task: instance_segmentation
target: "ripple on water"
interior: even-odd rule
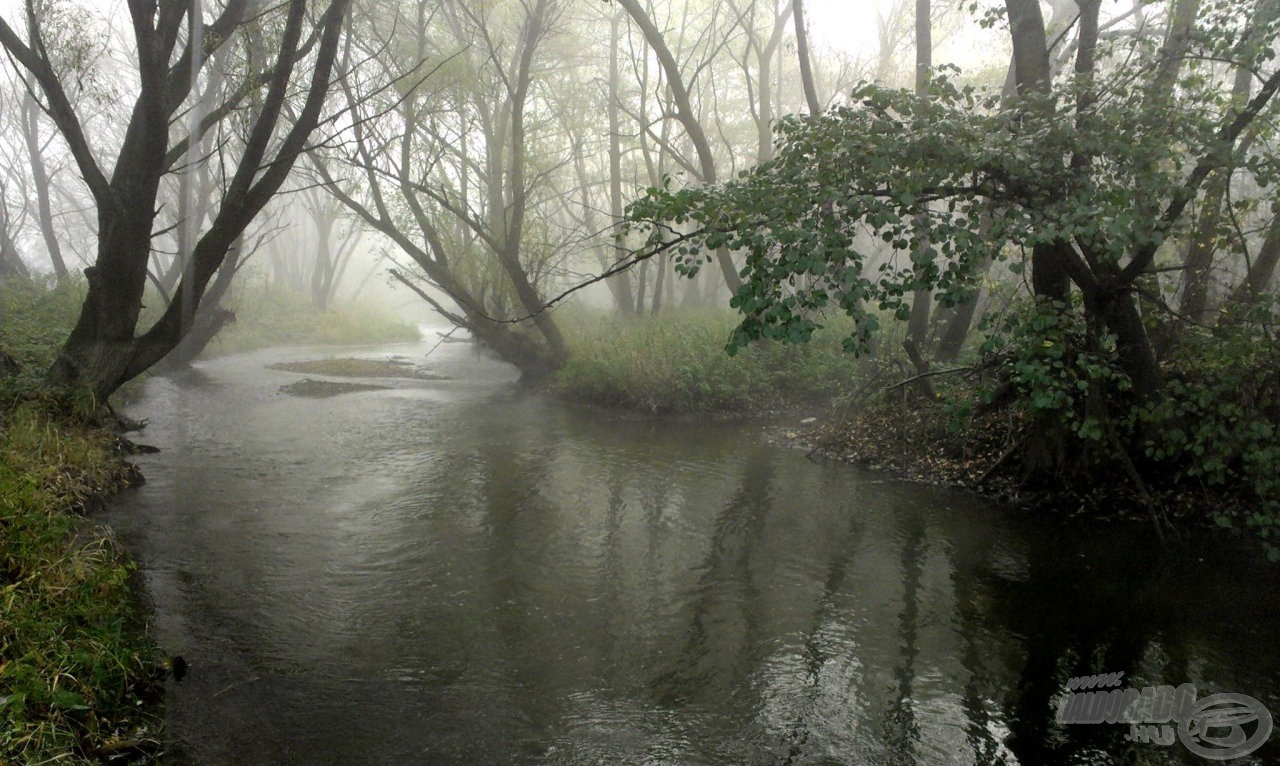
[[[750,425],[621,419],[574,410],[510,385],[511,373],[466,349],[440,347],[430,361],[453,381],[306,402],[277,394],[289,374],[265,369],[268,362],[315,358],[316,350],[262,353],[204,363],[195,373],[151,380],[129,415],[152,419],[143,439],[165,451],[138,459],[150,481],[122,495],[111,518],[143,563],[160,645],[191,660],[192,671],[170,698],[171,730],[205,761],[216,763],[978,763],[1014,753],[1023,763],[1078,762],[1102,752],[1138,763],[1148,756],[1110,729],[1050,731],[1049,702],[1065,676],[1097,657],[1153,680],[1252,694],[1280,706],[1280,647],[1272,640],[1280,623],[1280,582],[1231,554],[1202,563],[1115,528],[1102,537],[1076,536],[941,490],[904,484],[848,467],[812,465],[798,453],[761,445]],[[428,346],[388,350],[417,360]]]

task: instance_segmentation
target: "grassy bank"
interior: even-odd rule
[[[357,302],[318,309],[306,295],[283,290],[250,286],[233,296],[229,304],[237,319],[225,328],[206,348],[206,354],[227,354],[285,345],[371,344],[418,340],[417,326],[399,319],[374,302]],[[86,293],[83,280],[70,280],[61,286],[39,280],[32,284],[10,281],[0,286],[0,346],[18,362],[26,374],[37,376],[49,367],[75,323]],[[153,308],[164,305],[158,297],[150,296],[145,304]]]
[[[130,475],[111,434],[77,424],[75,419],[59,415],[61,404],[35,394],[18,392],[11,382],[0,387],[0,763],[95,762],[111,757],[139,759],[155,749],[160,721],[158,655],[146,636],[141,604],[128,584],[134,567],[107,529],[83,515],[105,496],[126,483]]]
[[[85,285],[82,280],[69,280],[64,285],[55,285],[50,281],[37,281],[30,283],[11,281],[0,283],[0,348],[12,356],[27,374],[38,374],[48,369],[55,358],[58,350],[73,328],[85,295]]]
[[[368,302],[335,305],[323,310],[316,307],[308,297],[298,293],[276,290],[264,294],[258,288],[248,288],[231,301],[230,308],[236,313],[236,321],[226,327],[208,346],[206,354],[218,355],[244,352],[273,346],[292,345],[313,345],[372,344],[418,340],[419,335],[416,326],[392,315],[376,304]]]
[[[730,357],[724,346],[736,322],[734,313],[714,311],[682,312],[635,318],[584,311],[559,314],[569,351],[568,361],[554,379],[558,392],[571,399],[652,412],[757,412],[791,404],[827,401],[851,390],[858,361],[841,348],[840,341],[847,331],[840,322],[821,332],[805,345],[758,344]]]

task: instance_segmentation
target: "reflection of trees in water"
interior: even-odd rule
[[[751,450],[743,466],[741,485],[714,519],[707,551],[689,608],[683,646],[674,658],[675,666],[658,676],[651,686],[663,705],[686,704],[697,699],[729,705],[736,687],[746,679],[759,660],[761,649],[758,632],[761,598],[751,573],[752,554],[760,542],[767,515],[774,503],[774,458],[766,449]]]
[[[543,489],[562,449],[560,434],[553,428],[539,428],[517,421],[487,419],[479,436],[474,464],[479,484],[483,523],[489,539],[479,550],[483,560],[478,590],[484,591],[468,609],[484,609],[484,613],[470,615],[471,619],[485,622],[479,645],[467,649],[481,655],[471,660],[473,673],[503,673],[506,700],[489,702],[519,710],[519,722],[528,722],[531,731],[551,724],[559,715],[554,705],[546,704],[550,695],[539,691],[557,687],[555,675],[563,666],[546,660],[547,653],[555,651],[558,625],[546,612],[537,589],[554,588],[557,563],[546,559],[556,551],[548,542],[555,539],[557,527],[565,523]]]
[[[1002,735],[1006,730],[1006,722],[997,714],[993,716],[994,696],[1000,693],[1001,679],[994,676],[999,670],[987,668],[989,663],[998,662],[992,637],[987,631],[982,609],[986,594],[972,564],[953,554],[951,578],[955,602],[955,615],[960,646],[960,663],[966,674],[961,696],[964,718],[965,740],[975,764],[1009,764],[1012,755],[1002,741]]]
[[[656,677],[650,687],[662,705],[673,706],[702,700],[729,704],[737,682],[748,677],[759,650],[757,609],[761,598],[751,575],[751,554],[758,545],[768,513],[773,508],[773,461],[767,450],[752,450],[744,463],[740,486],[714,518],[698,582],[692,590],[696,595],[687,608],[684,642],[672,660],[674,665]],[[736,622],[737,633],[731,632],[730,625]]]
[[[905,757],[916,752],[920,738],[920,726],[916,715],[913,691],[919,643],[921,585],[925,553],[926,526],[919,509],[900,508],[895,515],[902,543],[900,557],[901,575],[903,579],[903,602],[899,623],[902,657],[894,673],[897,684],[897,695],[886,714],[885,727],[890,753]]]
[[[1062,725],[1055,722],[1056,707],[1070,677],[1124,671],[1123,687],[1194,681],[1196,641],[1177,626],[1185,616],[1165,611],[1156,605],[1169,603],[1163,598],[1147,600],[1143,585],[1162,581],[1158,556],[1099,555],[1093,550],[1073,558],[1041,549],[1028,555],[1028,574],[1022,581],[991,579],[991,619],[1000,631],[1017,638],[1023,653],[1020,669],[1009,684],[1006,715],[1012,734],[1007,743],[1021,763],[1064,763],[1092,757],[1145,764],[1179,762],[1187,755],[1180,750],[1124,741],[1128,727],[1122,724]],[[1045,540],[1042,545],[1062,543]]]
[[[1198,681],[1197,673],[1219,674],[1232,663],[1205,646],[1206,631],[1170,605],[1179,601],[1150,560],[1107,552],[1086,558],[1058,551],[1065,543],[935,513],[927,493],[886,488],[860,498],[846,477],[833,487],[784,468],[788,463],[771,450],[745,450],[728,471],[678,472],[661,459],[638,470],[617,454],[576,449],[572,441],[525,437],[504,421],[499,430],[472,444],[467,469],[489,538],[475,603],[488,613],[472,631],[487,646],[469,651],[510,679],[509,702],[532,731],[555,727],[577,705],[563,691],[600,685],[611,692],[583,710],[620,703],[639,742],[676,731],[684,753],[766,757],[780,763],[812,763],[816,757],[868,763],[926,762],[942,755],[964,764],[1047,763],[1124,758],[1146,763],[1183,754],[1122,742],[1125,726],[1058,726],[1053,710],[1069,676],[1121,669],[1150,683]],[[537,647],[564,641],[566,624],[528,610],[530,605],[557,608],[575,621],[571,661],[548,659]],[[809,556],[799,577],[786,558]],[[1265,694],[1268,685],[1218,689]],[[811,510],[795,504],[810,497],[826,505]]]
[[[789,765],[795,763],[806,755],[806,747],[814,730],[831,712],[823,707],[824,670],[831,660],[857,661],[856,657],[836,658],[827,633],[833,619],[837,619],[836,605],[839,595],[844,588],[849,569],[860,546],[866,524],[856,512],[854,496],[843,514],[849,521],[837,554],[830,562],[810,628],[806,631],[802,645],[804,698],[793,713],[787,727],[787,753],[784,763]],[[855,686],[862,678],[855,672],[844,687],[840,702],[851,705],[855,703]]]

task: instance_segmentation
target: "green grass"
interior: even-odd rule
[[[205,353],[214,355],[238,353],[272,346],[370,344],[418,340],[419,336],[416,326],[393,316],[374,303],[358,303],[334,306],[321,312],[305,295],[284,291],[275,291],[265,294],[255,286],[240,293],[230,306],[236,315],[236,321],[225,328],[210,344]]]
[[[128,746],[135,752],[159,741],[157,653],[146,637],[140,603],[128,585],[134,567],[107,529],[82,515],[84,508],[123,484],[126,466],[117,454],[112,436],[57,414],[63,405],[9,382],[0,388],[0,763],[91,762]]]
[[[248,286],[230,303],[238,319],[211,342],[205,354],[230,354],[273,346],[314,344],[321,345],[368,344],[418,340],[417,326],[395,317],[373,302],[334,306],[322,312],[305,295],[282,290],[264,291],[258,286]],[[30,284],[9,280],[0,285],[0,347],[15,358],[27,376],[38,377],[48,369],[78,317],[86,290],[83,280],[74,280],[59,286],[41,280]],[[148,296],[141,326],[143,330],[163,303],[158,296]]]
[[[611,314],[584,312],[559,314],[569,348],[569,360],[556,376],[555,386],[566,397],[652,412],[757,411],[788,403],[828,400],[848,391],[854,384],[857,360],[842,349],[840,342],[848,330],[846,323],[837,319],[805,345],[758,344],[729,357],[724,346],[736,322],[734,313],[711,311],[669,313],[655,317],[623,318]]]
[[[83,280],[71,280],[60,286],[40,281],[29,283],[7,280],[0,284],[0,346],[20,364],[26,375],[41,375],[53,362],[59,348],[74,326],[84,299],[86,286]]]

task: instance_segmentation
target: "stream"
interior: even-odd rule
[[[1200,694],[1243,693],[1280,716],[1280,577],[1252,548],[1210,536],[1162,544],[1149,527],[1063,523],[845,465],[815,463],[798,450],[769,446],[758,423],[652,418],[572,406],[516,386],[512,370],[463,344],[422,343],[367,349],[276,349],[203,362],[190,372],[150,379],[127,415],[152,421],[136,439],[162,451],[136,458],[147,482],[118,496],[107,518],[141,564],[157,643],[190,663],[184,680],[168,682],[168,730],[178,762],[206,764],[862,764],[1210,763],[1183,743],[1131,742],[1127,723],[1059,724],[1053,718],[1070,676],[1124,671],[1124,687],[1194,684]],[[377,379],[384,388],[321,398],[290,396],[280,388],[308,376],[267,368],[274,362],[352,355],[375,359],[403,356],[446,380]],[[1254,753],[1229,763],[1278,762],[1279,733]]]

